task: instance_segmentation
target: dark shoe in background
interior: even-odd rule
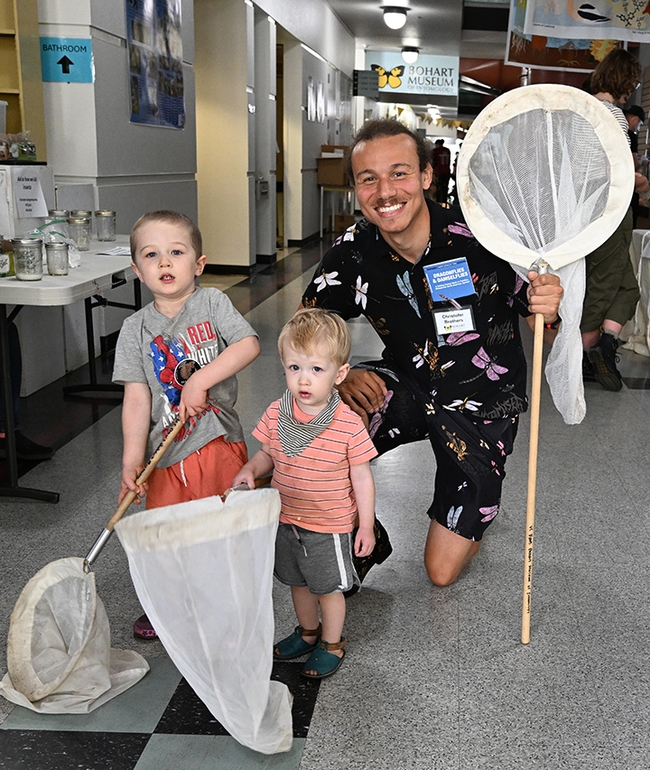
[[[617,367],[617,363],[619,359],[617,352],[619,342],[618,338],[611,334],[606,333],[602,333],[598,342],[588,350],[588,357],[593,369],[595,377],[599,384],[608,391],[619,391],[622,387],[622,379]]]
[[[15,430],[15,439],[17,458],[21,460],[47,460],[52,458],[55,452],[53,448],[40,445],[34,442],[22,434],[19,430]],[[0,459],[6,459],[7,455],[6,439],[4,437],[0,439]]]
[[[593,367],[591,363],[588,358],[587,351],[583,351],[582,368],[582,376],[583,382],[597,382]]]
[[[353,556],[353,563],[358,576],[361,584],[370,569],[375,565],[383,563],[390,555],[393,549],[387,532],[379,520],[375,518],[374,531],[376,542],[372,553],[366,557],[359,557]],[[349,598],[359,591],[361,585],[354,585],[352,588],[344,592],[344,597]],[[353,545],[357,529],[353,533],[352,541]]]

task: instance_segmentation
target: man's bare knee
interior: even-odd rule
[[[431,523],[427,539],[424,556],[425,566],[429,577],[433,584],[440,587],[449,586],[457,580],[463,568],[469,563],[480,547],[480,542],[468,540],[455,533],[451,532],[434,520]]]
[[[443,565],[431,565],[425,562],[425,564],[429,578],[433,584],[439,587],[444,587],[453,584],[458,578],[459,574],[459,570],[451,570]]]

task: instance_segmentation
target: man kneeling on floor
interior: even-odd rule
[[[526,363],[519,330],[519,316],[527,318],[532,329],[534,312],[544,314],[546,342],[552,343],[559,325],[558,306],[563,292],[557,275],[528,272],[528,284],[506,263],[479,245],[466,225],[460,209],[424,199],[433,177],[424,139],[395,120],[366,122],[354,139],[348,159],[348,169],[364,218],[340,237],[323,258],[303,296],[303,306],[328,308],[347,319],[365,315],[386,346],[381,360],[357,364],[338,387],[342,400],[364,419],[379,455],[402,444],[427,439],[431,442],[437,465],[424,558],[430,580],[439,587],[453,583],[479,549],[484,531],[499,511],[506,458],[513,448],[519,414],[527,409]],[[447,269],[459,267],[467,291],[453,302],[436,292]]]

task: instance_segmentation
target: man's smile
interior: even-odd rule
[[[402,209],[406,204],[406,202],[399,202],[401,203],[390,204],[392,205],[377,206],[375,210],[381,215],[390,215]]]

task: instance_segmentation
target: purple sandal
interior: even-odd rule
[[[158,638],[158,636],[155,630],[151,624],[146,614],[144,614],[135,621],[133,631],[136,638],[147,640],[154,640]]]

